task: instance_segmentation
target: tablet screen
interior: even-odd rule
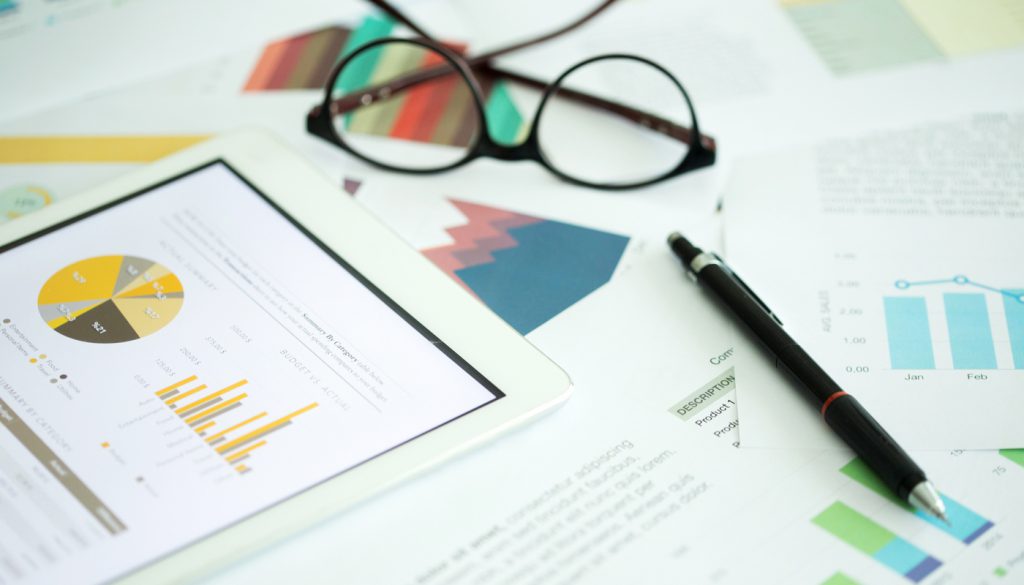
[[[221,161],[186,174],[0,250],[0,522],[0,582],[88,583],[111,579],[198,540],[503,396],[500,391]]]

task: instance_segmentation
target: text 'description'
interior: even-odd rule
[[[720,400],[727,394],[734,391],[736,387],[734,368],[729,368],[671,407],[668,410],[685,421],[689,421]]]

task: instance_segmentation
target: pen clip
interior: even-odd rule
[[[757,303],[778,325],[782,326],[783,324],[779,318],[755,292],[747,285],[743,279],[739,277],[723,259],[716,254],[711,253],[717,261],[719,267],[726,271],[733,280],[745,291],[747,295]]]

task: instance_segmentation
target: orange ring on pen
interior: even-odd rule
[[[849,394],[844,391],[837,391],[828,397],[821,407],[821,414],[824,418],[827,410],[834,401],[843,396],[847,396]]]

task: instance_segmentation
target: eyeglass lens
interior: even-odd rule
[[[332,119],[336,133],[349,147],[364,157],[386,165],[413,170],[437,169],[452,165],[464,158],[483,132],[477,107],[470,87],[451,62],[440,52],[415,44],[398,41],[373,46],[358,52],[340,71],[333,84],[332,99],[355,96],[361,104],[347,111],[335,113]],[[428,71],[437,73],[427,81],[409,84],[410,76]]]
[[[648,63],[626,57],[609,57],[596,60],[581,66],[570,73],[559,83],[540,114],[537,132],[541,152],[551,166],[569,177],[592,184],[609,185],[629,185],[660,178],[675,169],[683,160],[689,149],[687,143],[667,134],[668,130],[656,117],[690,129],[693,123],[685,97],[672,78]],[[639,121],[612,109],[598,107],[572,97],[572,92],[581,92],[652,115]]]

